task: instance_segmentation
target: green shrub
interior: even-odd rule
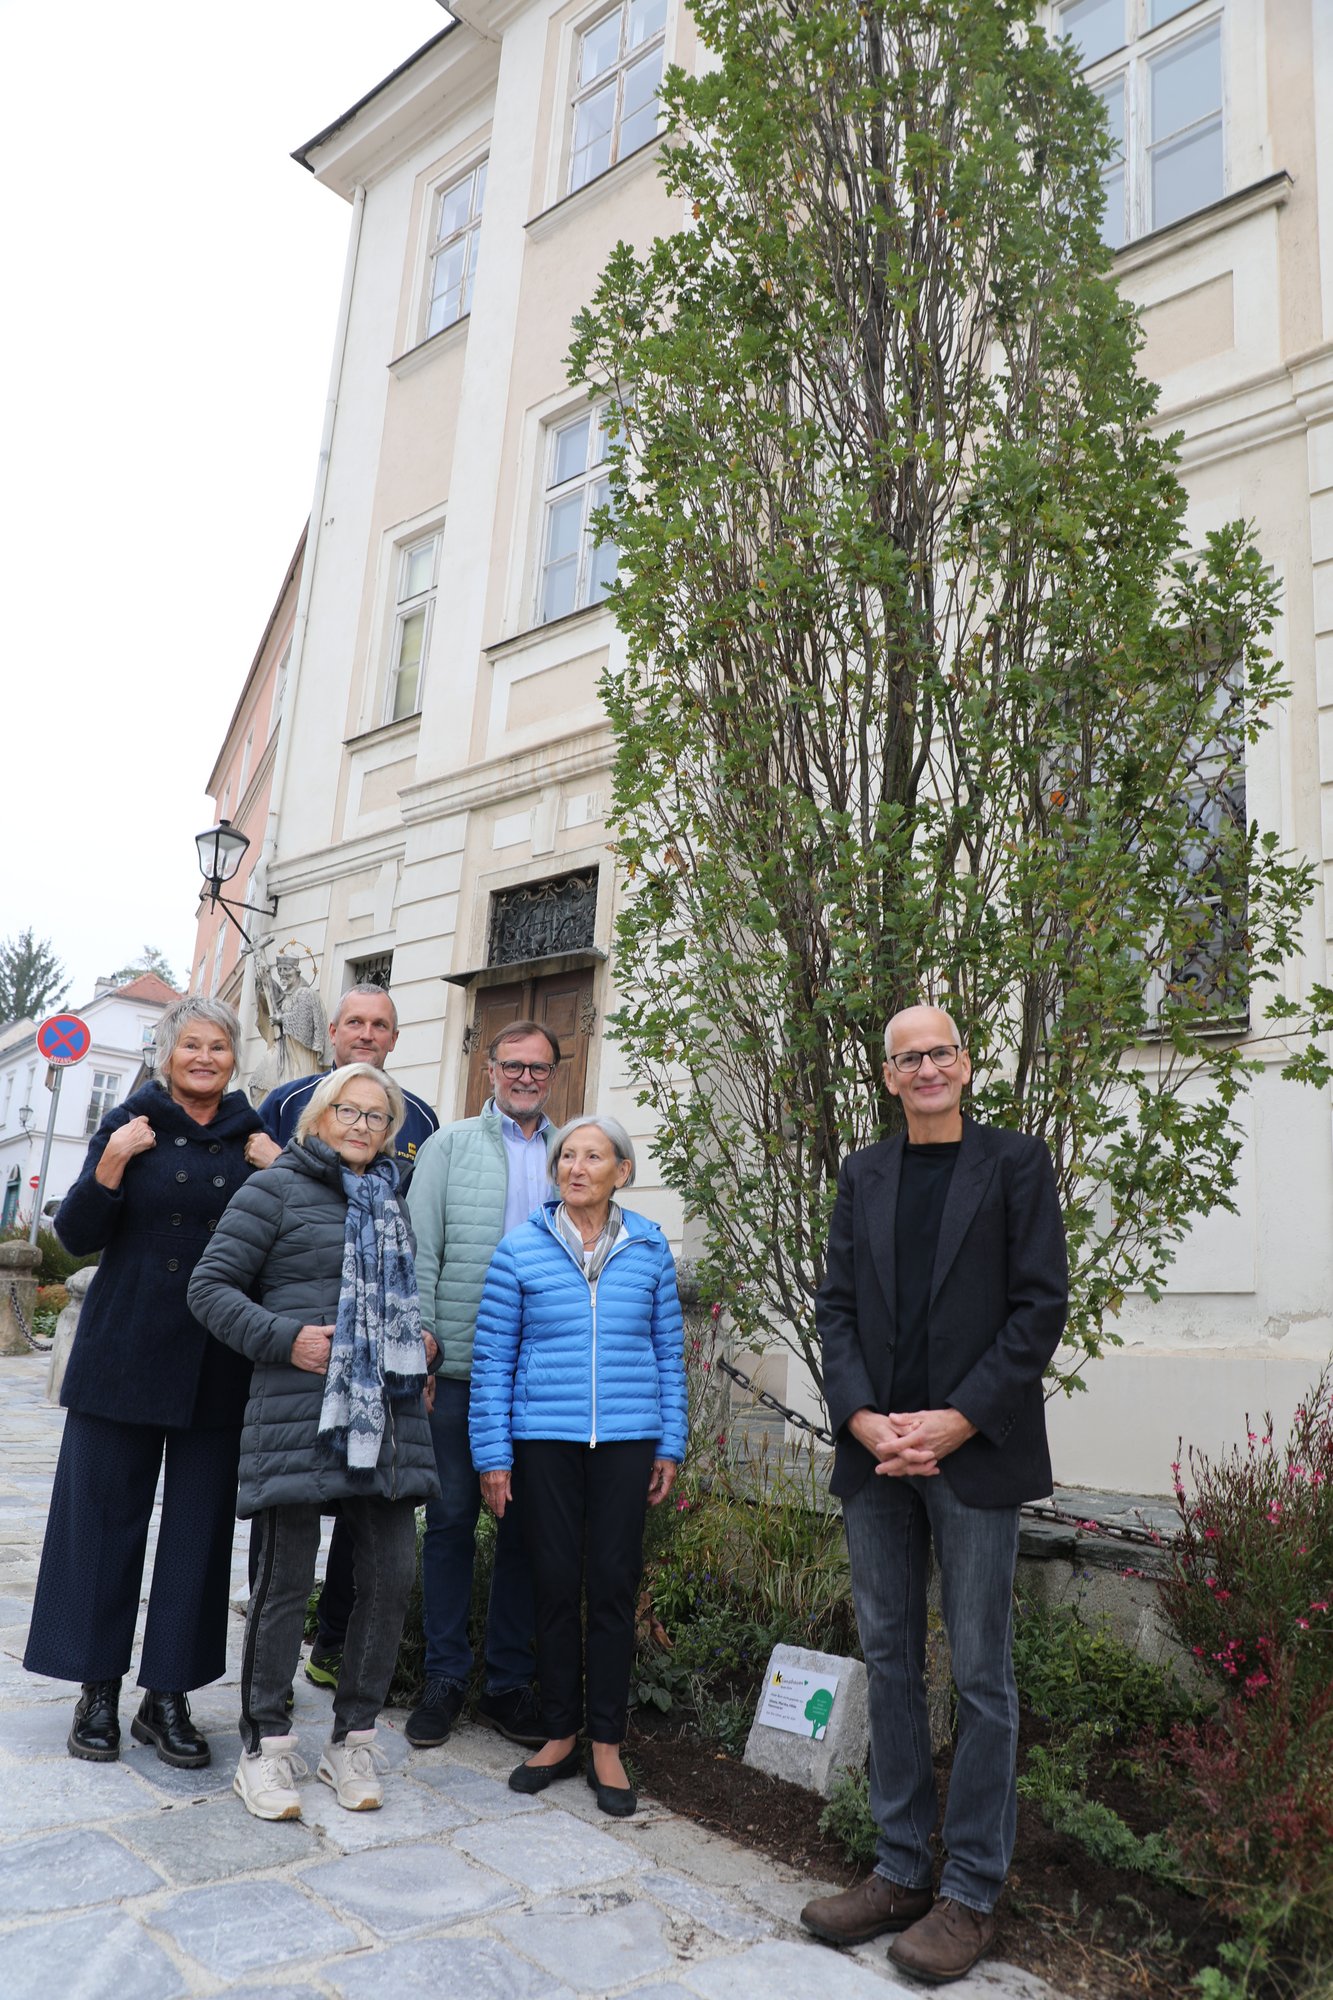
[[[837,1840],[852,1863],[869,1866],[874,1862],[877,1850],[877,1828],[870,1810],[868,1773],[864,1768],[859,1771],[844,1769],[836,1778],[827,1805],[820,1816],[819,1827],[821,1832]]]
[[[1170,1671],[1147,1661],[1115,1635],[1104,1618],[1088,1625],[1072,1609],[1048,1605],[1019,1593],[1015,1601],[1013,1657],[1019,1696],[1034,1715],[1050,1723],[1053,1731],[1070,1731],[1084,1724],[1094,1724],[1100,1737],[1127,1742],[1144,1734],[1162,1738],[1175,1723],[1198,1715],[1199,1705]]]
[[[1181,1880],[1180,1860],[1172,1846],[1159,1832],[1137,1837],[1116,1811],[1085,1795],[1089,1753],[1095,1746],[1098,1734],[1088,1724],[1055,1750],[1035,1745],[1029,1750],[1025,1769],[1018,1779],[1018,1793],[1036,1804],[1051,1829],[1077,1841],[1097,1862],[1139,1873],[1171,1885]]]

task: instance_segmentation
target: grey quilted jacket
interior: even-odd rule
[[[214,1336],[255,1363],[242,1432],[238,1513],[243,1519],[273,1505],[332,1502],[352,1494],[418,1500],[438,1497],[439,1489],[429,1423],[421,1398],[390,1400],[380,1459],[372,1479],[356,1478],[316,1440],[325,1378],[290,1365],[291,1346],[303,1325],[334,1325],[338,1310],[347,1206],[337,1157],[316,1138],[303,1143],[292,1140],[270,1168],[254,1175],[233,1197],[189,1283],[188,1307]]]
[[[470,1380],[477,1314],[491,1258],[503,1235],[508,1183],[508,1167],[500,1117],[480,1115],[445,1126],[427,1139],[418,1154],[407,1202],[416,1239],[416,1264],[423,1328],[432,1333],[441,1350],[440,1373],[453,1379]]]

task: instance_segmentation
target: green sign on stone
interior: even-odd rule
[[[821,1730],[826,1727],[830,1718],[834,1699],[833,1692],[827,1688],[818,1688],[811,1696],[805,1706],[804,1712],[806,1719],[812,1722],[811,1738],[817,1738]]]

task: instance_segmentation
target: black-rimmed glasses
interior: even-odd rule
[[[332,1108],[336,1119],[342,1125],[349,1128],[363,1120],[371,1133],[382,1133],[387,1129],[390,1122],[389,1114],[379,1110],[362,1110],[349,1103],[337,1103]]]
[[[960,1045],[947,1045],[924,1051],[907,1051],[887,1057],[887,1061],[899,1072],[913,1074],[919,1070],[927,1056],[937,1070],[945,1071],[953,1067],[961,1050]]]
[[[535,1083],[542,1083],[548,1080],[553,1073],[556,1065],[552,1062],[533,1062],[527,1063],[510,1059],[495,1059],[495,1065],[508,1081],[517,1082],[526,1071]]]

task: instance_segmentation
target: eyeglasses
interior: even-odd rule
[[[887,1057],[888,1062],[901,1073],[913,1074],[918,1071],[923,1061],[928,1057],[932,1064],[937,1070],[946,1071],[954,1066],[961,1050],[958,1044],[934,1048],[927,1051],[908,1051]]]
[[[554,1062],[537,1062],[527,1063],[514,1060],[504,1060],[494,1059],[495,1064],[507,1081],[518,1081],[526,1071],[534,1082],[539,1084],[548,1080],[553,1073],[556,1066]]]
[[[389,1113],[378,1110],[362,1110],[349,1103],[337,1103],[332,1108],[336,1119],[342,1126],[350,1128],[363,1121],[371,1133],[381,1133],[388,1128],[390,1121]]]

